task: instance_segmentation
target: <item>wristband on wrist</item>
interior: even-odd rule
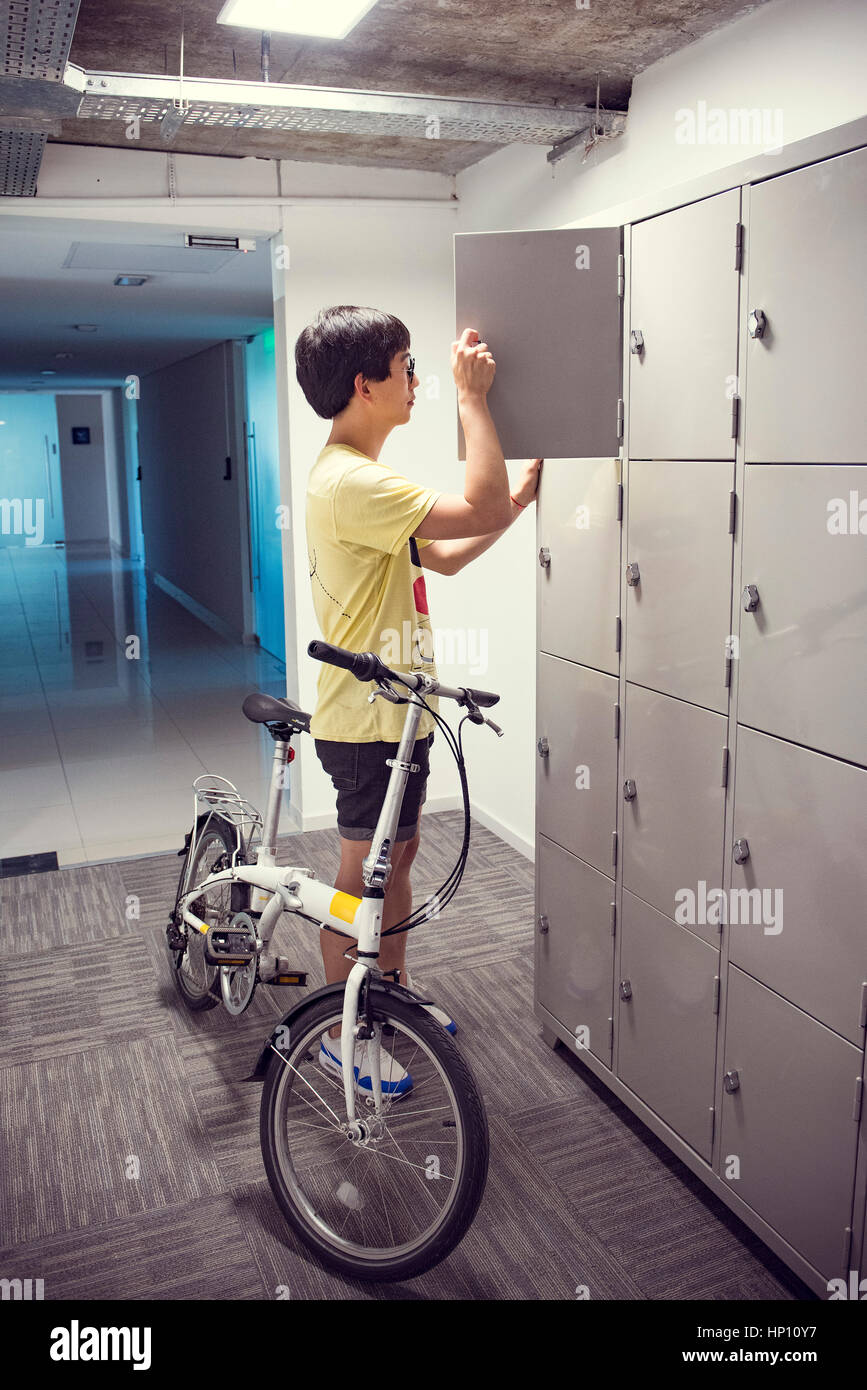
[[[510,493],[510,500],[520,507],[521,509],[525,509],[525,504],[519,503]]]

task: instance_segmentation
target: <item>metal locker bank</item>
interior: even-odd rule
[[[657,206],[621,226],[465,234],[455,237],[457,325],[479,324],[499,363],[490,402],[506,458],[545,457],[537,509],[537,643],[535,1008],[547,1043],[565,1045],[818,1294],[827,1298],[829,1279],[867,1276],[867,1118],[862,1104],[867,1020],[867,401],[860,361],[867,306],[867,147],[796,161],[775,173],[737,165],[694,200]]]

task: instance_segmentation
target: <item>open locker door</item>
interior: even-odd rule
[[[497,364],[495,379],[487,400],[506,459],[617,456],[622,438],[621,366],[622,228],[591,228],[456,234],[455,241],[456,337],[470,326],[487,342]],[[465,439],[458,423],[458,458],[466,459]]]

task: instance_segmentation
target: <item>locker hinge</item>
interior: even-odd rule
[[[722,774],[721,787],[727,787],[729,762],[729,749],[727,746],[723,749],[722,766]]]
[[[849,1267],[849,1261],[851,1250],[852,1232],[852,1228],[846,1227],[844,1230],[844,1237],[841,1263],[840,1267],[843,1271],[847,1271]]]
[[[618,297],[623,297],[625,288],[625,258],[623,253],[618,254],[617,269],[617,289]]]
[[[612,834],[612,868],[616,870],[618,851],[618,838],[617,833],[615,830]]]
[[[710,1129],[710,1147],[713,1148],[713,1144],[715,1131],[715,1109],[712,1105],[709,1109]]]
[[[622,522],[623,516],[623,484],[619,482],[618,487],[617,510],[617,520]]]
[[[620,707],[618,702],[614,706],[614,736],[615,740],[619,740],[620,732]]]
[[[618,654],[621,649],[621,620],[619,616],[615,620],[615,650]]]
[[[610,1016],[608,1021],[609,1025],[609,1052],[613,1052],[614,1034],[614,1021],[613,1016]]]
[[[736,271],[741,271],[743,263],[743,250],[744,226],[739,221],[736,225],[735,266],[734,267]]]
[[[720,1001],[720,991],[721,981],[719,976],[715,976],[714,979],[713,1002],[713,1007],[712,1011],[715,1015],[719,1013]]]
[[[736,394],[732,399],[732,410],[731,433],[731,438],[737,441],[739,428],[739,415],[740,399]]]
[[[725,671],[724,684],[727,689],[731,686],[732,656],[727,656],[725,659]]]
[[[857,1123],[860,1120],[863,1094],[863,1077],[859,1076],[855,1082],[855,1090],[853,1103],[852,1120]]]
[[[623,398],[618,398],[617,407],[617,439],[622,439],[624,430],[624,403]]]
[[[612,936],[616,935],[616,903],[612,902],[610,905],[610,923]]]
[[[861,988],[861,998],[859,1024],[862,1028],[867,1027],[867,982],[863,982]]]
[[[735,492],[731,490],[729,498],[729,512],[728,533],[734,535],[735,531],[736,516],[737,496]]]

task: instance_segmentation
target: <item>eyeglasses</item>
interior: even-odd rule
[[[408,362],[405,368],[408,376],[409,383],[411,384],[415,373],[415,360],[413,357],[409,357]]]

